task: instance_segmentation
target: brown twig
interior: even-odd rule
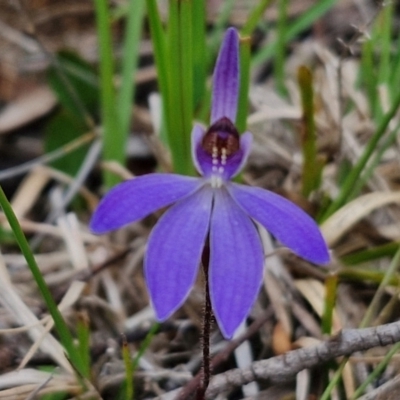
[[[127,247],[109,258],[102,263],[94,266],[91,269],[79,271],[71,277],[69,281],[61,288],[58,288],[58,292],[55,296],[56,300],[60,301],[64,296],[68,289],[71,281],[76,280],[85,282],[89,282],[93,277],[101,272],[106,269],[114,265],[118,262],[124,259],[130,252],[134,251],[134,247]]]
[[[348,356],[354,353],[367,350],[376,347],[391,345],[400,341],[400,321],[372,328],[358,329],[347,329],[316,346],[291,351],[281,356],[273,357],[269,359],[255,362],[246,369],[234,369],[213,377],[206,393],[206,399],[215,399],[218,394],[257,380],[262,380],[272,384],[283,384],[294,380],[297,373],[304,369],[315,367],[337,357]],[[175,390],[177,397],[173,397],[174,392],[170,392],[156,399],[160,400],[178,398],[182,400],[190,398],[190,390],[193,390],[194,381],[199,378],[197,376],[182,389]],[[247,336],[255,323],[245,332]],[[215,356],[213,363],[217,360]]]
[[[344,356],[348,356],[356,352],[370,349],[376,347],[390,345],[400,341],[400,322],[397,322],[372,328],[358,329],[349,329],[345,330],[316,346],[296,350],[289,352],[284,355],[260,361],[256,361],[248,368],[231,370],[225,373],[215,376],[212,380],[206,394],[206,399],[214,399],[217,394],[242,385],[258,380],[268,381],[270,383],[285,383],[293,380],[298,372],[304,369],[317,366],[337,357]]]

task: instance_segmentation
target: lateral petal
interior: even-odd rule
[[[182,305],[195,281],[202,253],[209,227],[213,192],[209,188],[205,187],[175,204],[163,215],[154,228],[149,238],[144,264],[146,281],[152,302],[158,319],[162,321],[166,319]]]
[[[225,117],[229,118],[231,122],[235,123],[237,108],[239,89],[239,39],[237,31],[233,28],[229,28],[226,32],[223,42],[220,49],[215,68],[213,78],[212,104],[211,111],[211,125],[221,118]]]
[[[238,327],[247,316],[257,296],[262,281],[263,269],[263,252],[258,233],[254,224],[251,220],[236,203],[225,189],[216,191],[210,229],[210,257],[209,274],[210,294],[213,310],[220,329],[226,338],[231,338]]]
[[[249,132],[244,132],[240,137],[240,151],[236,154],[230,159],[228,159],[225,168],[225,173],[226,179],[230,179],[238,174],[243,168],[246,163],[250,153],[253,141],[253,135]]]
[[[330,260],[327,245],[315,221],[307,214],[297,206],[288,200],[272,192],[259,188],[235,184],[229,184],[229,190],[232,196],[249,216],[260,223],[284,245],[290,248],[294,253],[303,258],[317,264],[327,264]]]
[[[90,229],[94,232],[100,234],[111,231],[133,222],[140,220],[151,213],[176,201],[184,197],[193,192],[203,184],[199,178],[193,178],[172,174],[165,174],[155,173],[138,177],[120,184],[111,189],[101,201],[93,215],[90,224]]]
[[[201,125],[195,124],[192,130],[191,137],[191,147],[192,157],[193,163],[196,169],[201,175],[205,176],[204,165],[207,169],[207,165],[209,164],[209,155],[206,155],[201,149],[201,142],[205,135],[205,131]]]

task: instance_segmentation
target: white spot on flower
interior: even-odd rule
[[[221,188],[223,184],[223,180],[222,180],[221,176],[216,175],[212,175],[211,178],[211,187],[217,189]]]
[[[221,151],[222,155],[221,153],[221,164],[224,165],[226,164],[227,156],[227,150],[226,148],[222,148]]]

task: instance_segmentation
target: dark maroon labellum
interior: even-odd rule
[[[206,133],[202,141],[202,147],[206,152],[214,157],[221,158],[223,153],[227,158],[238,151],[240,147],[240,139],[238,131],[232,122],[227,117],[223,117],[211,126]]]

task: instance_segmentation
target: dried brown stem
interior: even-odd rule
[[[219,365],[223,362],[227,360],[233,351],[257,332],[265,322],[271,318],[273,314],[272,308],[269,308],[261,317],[254,321],[244,333],[237,338],[229,342],[224,350],[216,356],[212,358],[211,363],[211,369],[213,369]],[[185,400],[190,398],[194,391],[199,386],[202,376],[200,371],[184,388],[180,391],[178,399]]]
[[[205,400],[205,394],[209,384],[211,375],[210,350],[210,335],[212,319],[212,309],[211,305],[209,285],[208,280],[208,265],[203,264],[203,268],[204,272],[205,300],[205,304],[203,314],[202,353],[203,352],[202,378],[202,383],[198,388],[196,396],[197,400]]]
[[[397,322],[372,328],[343,330],[339,334],[316,346],[296,350],[289,352],[284,355],[260,361],[256,361],[248,368],[231,370],[225,373],[215,376],[212,380],[206,394],[206,399],[211,399],[215,398],[217,394],[235,387],[241,386],[248,383],[259,379],[273,383],[281,383],[292,381],[298,372],[306,368],[311,368],[340,356],[348,356],[356,352],[367,350],[374,347],[385,346],[393,344],[400,341],[400,322]]]

